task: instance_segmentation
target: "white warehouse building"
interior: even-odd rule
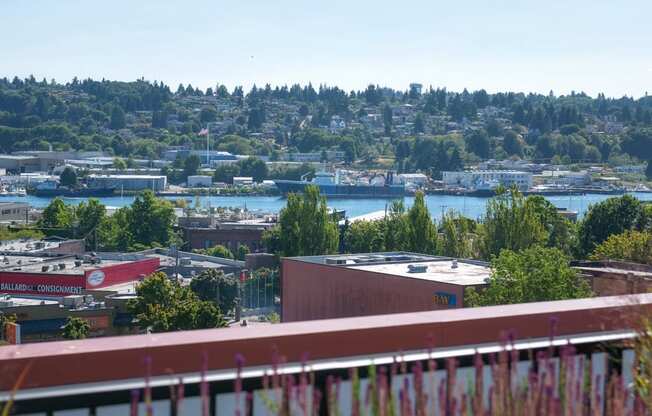
[[[89,175],[88,179],[89,187],[103,189],[115,189],[116,191],[125,190],[141,190],[150,189],[156,192],[159,191],[164,191],[167,187],[167,177],[163,175]]]
[[[444,186],[448,188],[484,189],[493,188],[499,185],[507,187],[516,186],[519,190],[524,191],[530,189],[533,184],[533,174],[529,172],[501,170],[479,170],[477,171],[446,171],[442,173]]]

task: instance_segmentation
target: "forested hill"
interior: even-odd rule
[[[486,159],[520,158],[559,163],[635,163],[652,159],[652,97],[632,98],[608,98],[601,94],[594,98],[578,92],[563,96],[515,93],[510,92],[490,94],[483,90],[455,92],[412,85],[407,91],[400,91],[371,85],[363,91],[346,92],[336,87],[306,85],[254,87],[246,93],[240,86],[230,91],[221,84],[203,91],[188,85],[172,89],[163,83],[140,80],[132,82],[77,80],[64,84],[31,78],[0,79],[0,152],[47,149],[101,150],[117,156],[156,159],[167,146],[188,145],[204,149],[205,141],[196,134],[210,122],[213,148],[244,154],[271,156],[272,160],[287,152],[310,152],[343,151],[348,162],[399,166],[400,170],[419,169],[433,173]]]

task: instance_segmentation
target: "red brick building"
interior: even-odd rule
[[[285,258],[281,259],[282,321],[286,322],[319,319],[324,319],[457,308],[464,307],[464,292],[467,287],[483,286],[490,273],[487,264],[479,261],[461,260],[410,253],[383,253]]]
[[[228,248],[232,251],[236,251],[239,245],[244,245],[248,246],[251,252],[260,252],[265,250],[262,241],[263,233],[275,225],[275,223],[256,220],[246,221],[228,222],[216,223],[213,227],[181,226],[185,240],[189,245],[191,249],[204,249],[211,248],[217,245],[222,245]]]

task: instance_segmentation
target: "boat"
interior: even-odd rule
[[[281,193],[284,195],[291,193],[302,193],[308,185],[313,185],[319,188],[321,195],[333,198],[400,198],[406,195],[407,191],[405,185],[401,184],[395,184],[393,171],[388,172],[383,183],[374,182],[362,183],[345,183],[340,180],[340,171],[331,172],[321,171],[316,173],[312,180],[308,181],[305,175],[299,181],[293,180],[274,180],[274,182]]]
[[[53,180],[48,180],[37,185],[33,190],[33,194],[38,197],[98,197],[113,196],[115,189],[113,188],[92,188],[84,186],[81,187],[71,188],[64,186],[60,186],[58,182]]]
[[[26,189],[21,187],[15,186],[8,186],[10,187],[5,187],[0,190],[0,196],[14,196],[23,197],[27,195]]]

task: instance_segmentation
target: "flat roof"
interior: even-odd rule
[[[293,257],[286,259],[335,267],[343,267],[351,269],[374,272],[393,276],[418,279],[460,285],[481,285],[486,283],[486,279],[492,274],[488,263],[482,261],[461,259],[408,252],[380,252],[378,253],[371,253]]]
[[[7,307],[17,307],[34,306],[53,305],[57,305],[60,303],[56,300],[42,298],[20,297],[21,296],[8,295],[4,296],[0,295],[0,301],[11,301],[12,305]]]
[[[0,241],[0,253],[5,252],[19,253],[23,252],[27,253],[32,252],[37,252],[49,249],[57,248],[67,242],[73,242],[79,240],[55,239],[45,239],[41,240],[29,239],[18,239],[16,240],[12,240]]]
[[[484,285],[491,274],[490,268],[485,265],[472,264],[459,260],[446,259],[442,260],[424,262],[396,263],[390,263],[367,265],[346,266],[350,269],[367,271],[401,277],[418,279],[458,285]],[[409,269],[411,265],[426,267],[425,271],[421,272],[416,272]],[[454,263],[458,264],[454,268]]]

